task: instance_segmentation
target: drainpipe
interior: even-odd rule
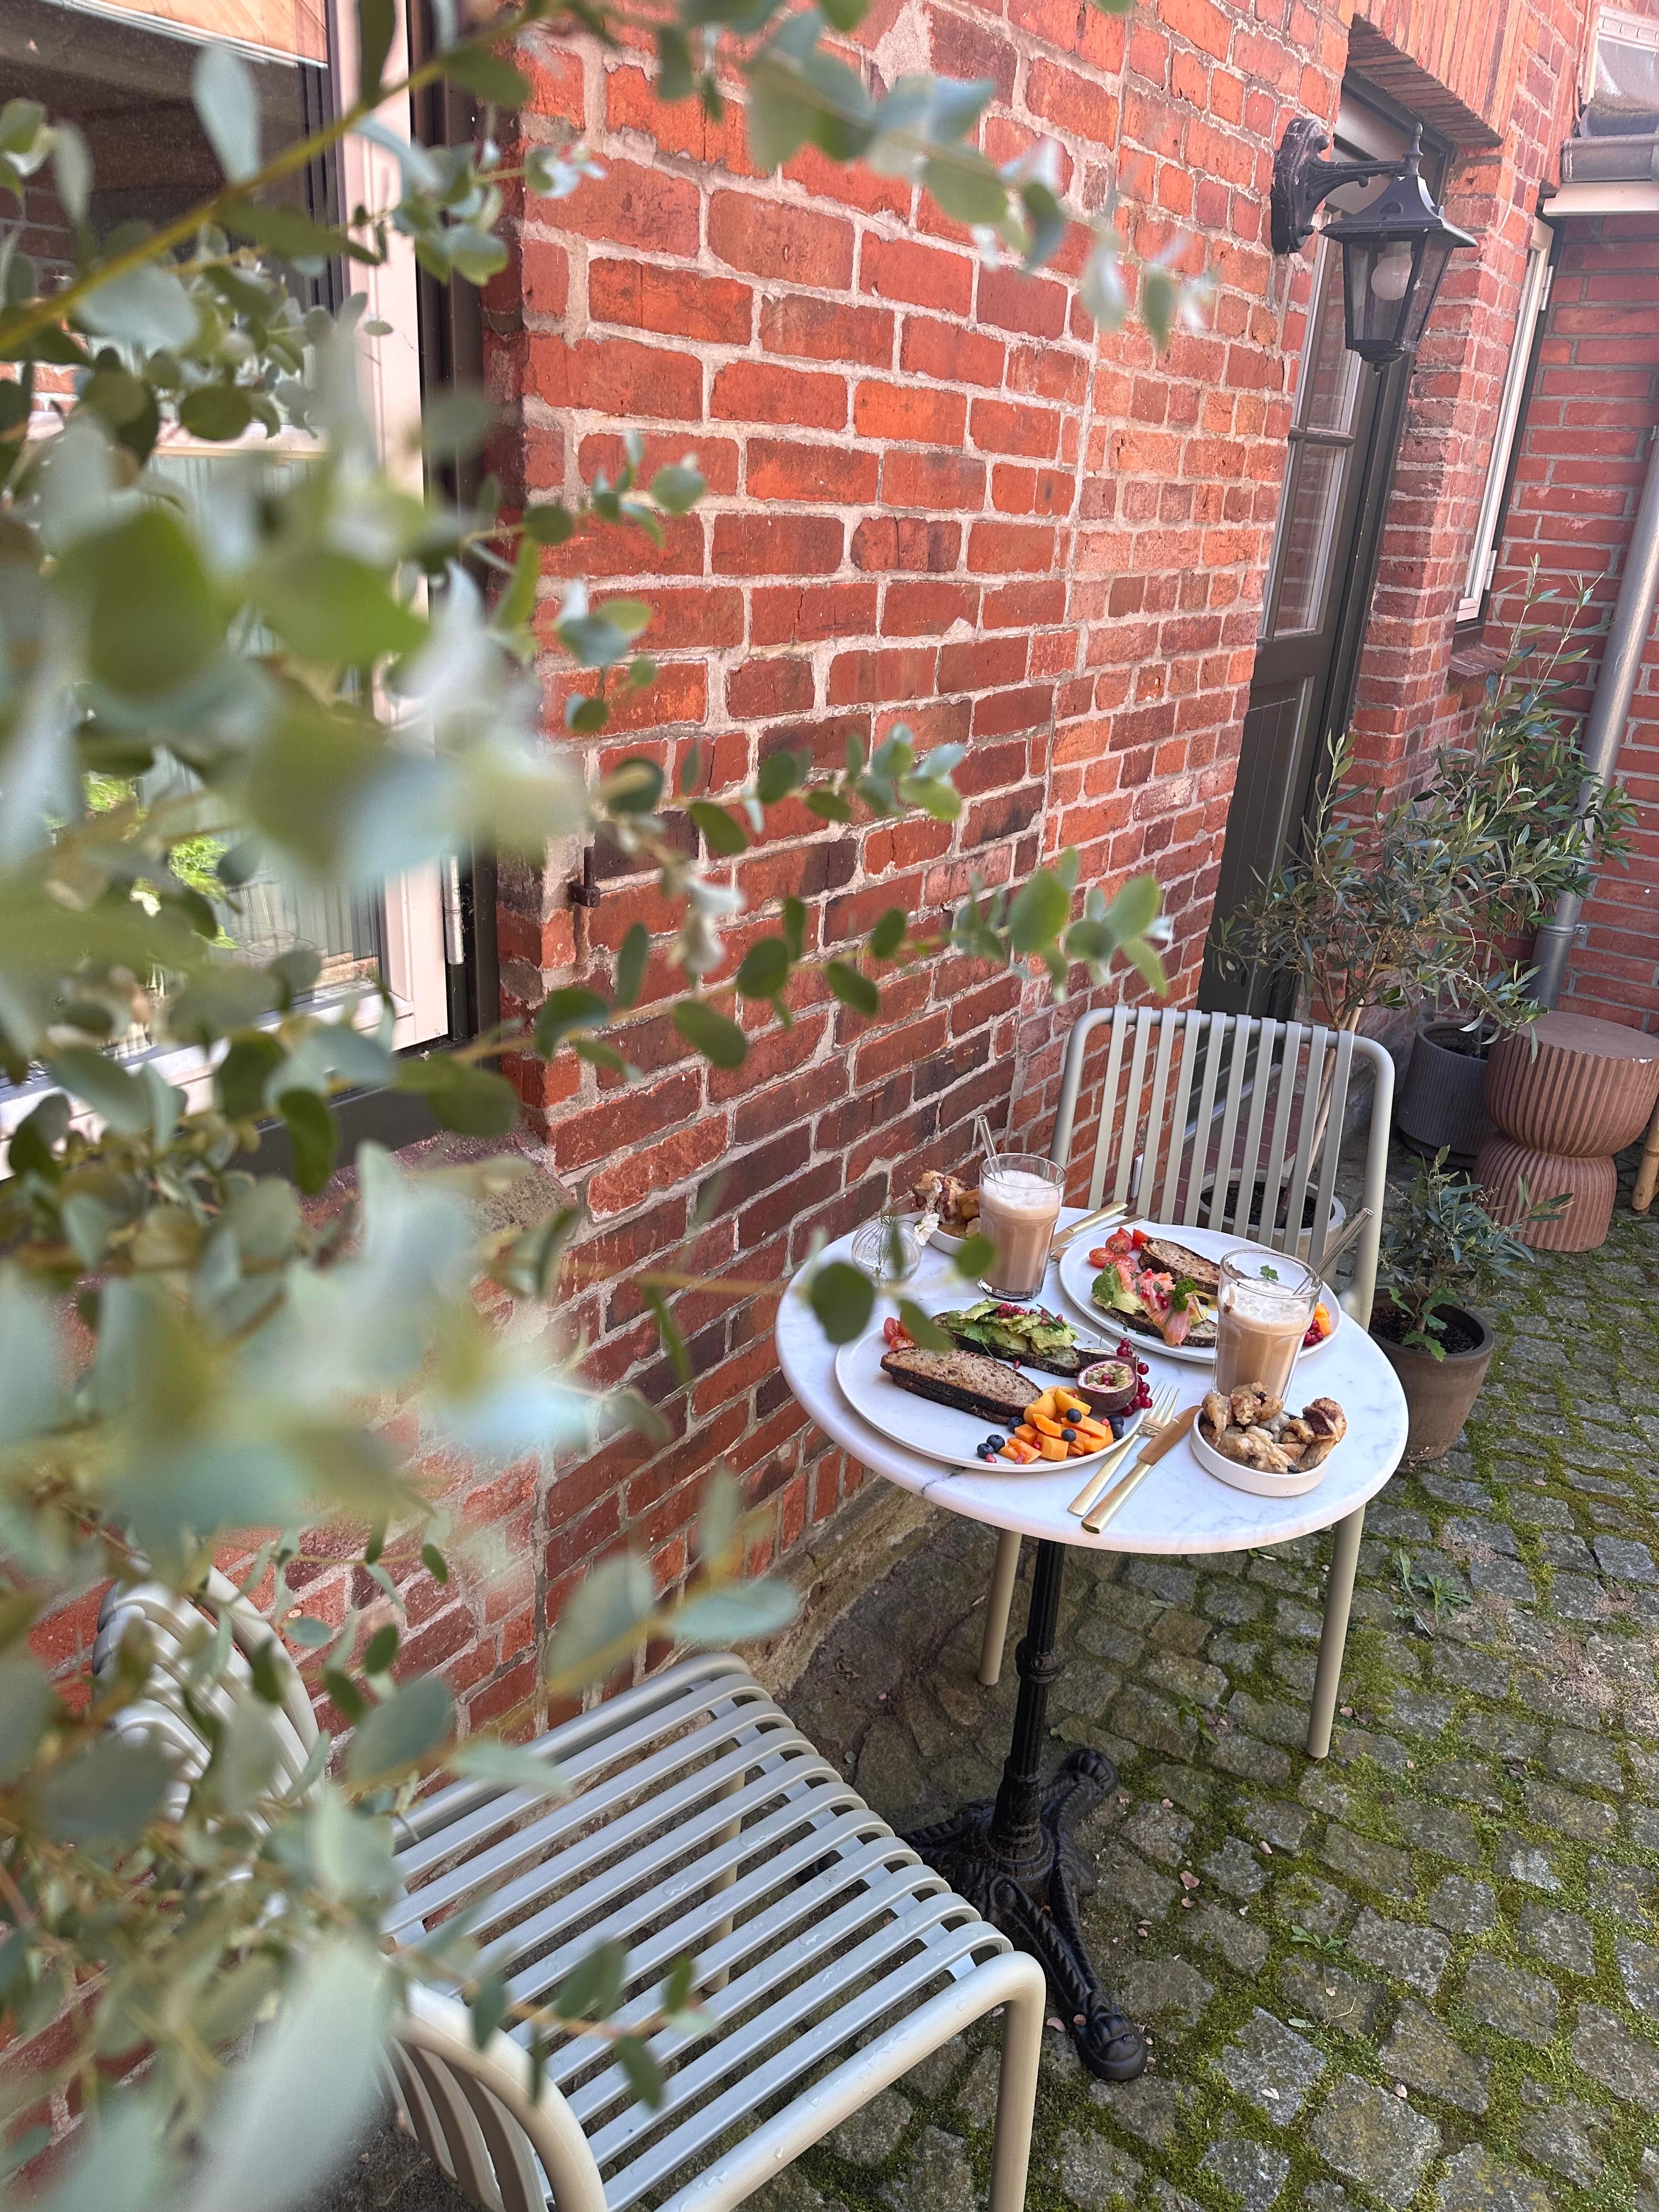
[[[1659,595],[1659,428],[1650,433],[1646,474],[1583,742],[1586,775],[1580,798],[1580,814],[1587,811],[1598,788],[1611,781],[1622,745],[1656,599]],[[1559,897],[1553,919],[1540,928],[1533,951],[1536,970],[1532,994],[1545,1007],[1554,1007],[1560,994],[1583,902],[1582,896],[1568,893]]]

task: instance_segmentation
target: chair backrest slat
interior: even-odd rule
[[[1338,1101],[1345,1107],[1352,1074],[1354,1040],[1352,1031],[1338,1031],[1331,1082],[1329,1110],[1324,1133],[1322,1164],[1316,1188],[1310,1260],[1316,1267],[1321,1263],[1328,1237],[1331,1206],[1344,1134],[1344,1115],[1339,1109]]]
[[[1271,1133],[1267,1155],[1262,1164],[1259,1224],[1260,1242],[1271,1243],[1285,1173],[1294,1094],[1304,1030],[1302,1024],[1292,1022],[1285,1025],[1279,1061]],[[1250,1213],[1255,1210],[1254,1188],[1248,1186],[1241,1191],[1241,1232],[1248,1233]]]
[[[1272,1073],[1280,1024],[1265,1018],[1261,1024],[1256,1038],[1251,1080],[1252,1086],[1243,1148],[1237,1164],[1237,1178],[1230,1216],[1221,1224],[1229,1233],[1243,1236],[1246,1233],[1255,1181],[1260,1171],[1261,1136],[1267,1109],[1273,1093]],[[1235,1164],[1230,1158],[1222,1168],[1220,1178],[1224,1187],[1232,1182]]]
[[[1196,1159],[1189,1163],[1187,1139],[1188,1112],[1201,1025],[1182,1021],[1182,1050],[1178,1075],[1170,1105],[1164,1182],[1158,1208],[1158,1218],[1169,1221],[1176,1218],[1183,1166],[1194,1174],[1200,1164]]]
[[[1130,1194],[1140,1120],[1140,1103],[1144,1087],[1146,1054],[1153,1017],[1150,1009],[1140,1009],[1134,1017],[1134,1034],[1122,1127],[1123,1138],[1117,1150],[1117,1169],[1111,1195],[1114,1202],[1123,1202]],[[1098,1142],[1110,1146],[1112,1132],[1103,1119]]]
[[[1119,1007],[1111,1016],[1109,1048],[1102,1091],[1102,1103],[1086,1203],[1089,1209],[1097,1209],[1103,1203],[1105,1176],[1110,1152],[1110,1140],[1121,1073],[1125,1041],[1131,1023],[1127,1011]]]
[[[1170,1066],[1179,1025],[1166,1012],[1157,1016],[1158,1035],[1151,1092],[1143,1133],[1136,1148],[1139,1156],[1139,1169],[1133,1185],[1137,1202],[1143,1212],[1152,1213],[1156,1206],[1158,1167],[1164,1144],[1164,1110]]]
[[[1224,1230],[1228,1188],[1241,1106],[1243,1098],[1252,1040],[1260,1025],[1246,1017],[1232,1023],[1227,1088],[1221,1128],[1216,1149],[1214,1173],[1202,1224]]]
[[[1261,1242],[1276,1243],[1284,1251],[1295,1253],[1302,1233],[1317,1114],[1317,1105],[1326,1059],[1329,1031],[1321,1026],[1309,1031],[1307,1065],[1302,1091],[1302,1109],[1297,1126],[1295,1147],[1284,1206],[1284,1228],[1276,1237],[1269,1233],[1264,1223]]]
[[[1203,1046],[1203,1072],[1195,1121],[1198,1146],[1188,1177],[1181,1220],[1188,1225],[1196,1225],[1210,1169],[1212,1133],[1214,1127],[1214,1102],[1221,1066],[1225,1053],[1226,1015],[1218,1012],[1211,1015],[1208,1033]],[[1194,1035],[1197,1035],[1198,1024],[1193,1024]]]

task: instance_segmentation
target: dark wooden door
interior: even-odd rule
[[[1229,811],[1214,911],[1218,919],[1235,911],[1297,843],[1315,798],[1330,734],[1346,722],[1374,581],[1382,514],[1397,448],[1409,362],[1378,373],[1345,346],[1341,255],[1322,240],[1317,250],[1307,331],[1236,785]],[[1198,998],[1201,1008],[1258,1013],[1285,1012],[1284,987],[1223,974],[1212,948],[1207,952]],[[1345,96],[1334,153],[1344,158],[1380,158],[1405,151],[1407,137],[1395,123]],[[1334,204],[1358,207],[1382,186],[1351,187]]]

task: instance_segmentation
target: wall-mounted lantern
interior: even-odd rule
[[[1295,118],[1286,127],[1276,157],[1271,208],[1273,250],[1281,254],[1297,251],[1313,232],[1315,211],[1327,197],[1346,185],[1388,177],[1389,185],[1365,209],[1328,223],[1325,234],[1342,247],[1346,345],[1363,358],[1382,366],[1414,350],[1429,318],[1451,252],[1478,243],[1472,235],[1449,223],[1429,194],[1420,175],[1420,128],[1415,131],[1405,160],[1332,162],[1317,158],[1329,142],[1326,133],[1308,118]]]

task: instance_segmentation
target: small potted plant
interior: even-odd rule
[[[1528,1247],[1487,1212],[1468,1176],[1447,1170],[1445,1152],[1419,1163],[1412,1186],[1383,1224],[1370,1333],[1401,1382],[1409,1413],[1407,1457],[1416,1462],[1442,1460],[1451,1449],[1484,1382],[1494,1347],[1493,1330],[1475,1307],[1534,1256]],[[1552,1218],[1568,1200],[1559,1198],[1533,1206],[1523,1188],[1520,1196],[1525,1221]]]

